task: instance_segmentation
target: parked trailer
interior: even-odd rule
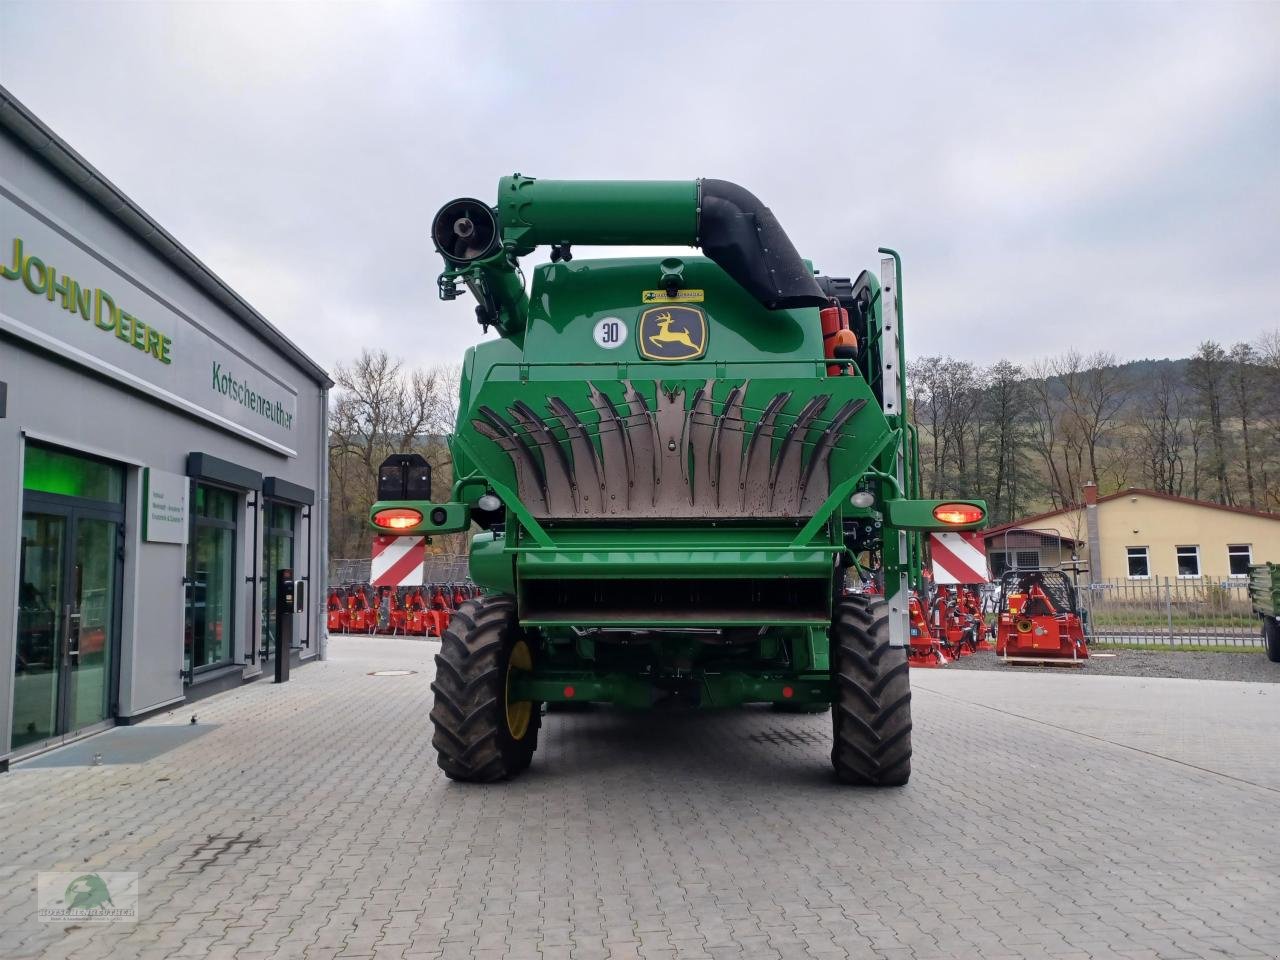
[[[467,197],[446,203],[433,220],[432,237],[446,264],[437,284],[443,300],[472,292],[478,321],[501,335],[469,350],[463,360],[457,425],[450,439],[455,479],[447,499],[435,500],[419,465],[385,472],[370,519],[377,532],[427,536],[481,527],[470,546],[470,575],[486,596],[464,601],[444,631],[431,713],[438,764],[451,779],[487,782],[513,777],[529,766],[537,743],[542,704],[596,701],[636,708],[729,706],[747,703],[832,707],[835,774],[846,783],[886,786],[906,783],[911,759],[908,600],[920,583],[920,530],[977,529],[985,520],[985,503],[920,499],[914,427],[908,422],[898,256],[884,249],[880,278],[866,271],[853,278],[815,276],[769,210],[744,188],[719,180],[648,182],[536,180],[518,175],[501,179],[496,207]],[[575,260],[573,244],[699,246],[707,256]],[[845,571],[855,565],[879,570],[885,598],[845,594]],[[535,268],[529,292],[517,260],[547,245],[553,262]]]
[[[1280,564],[1265,563],[1250,567],[1249,591],[1251,604],[1254,611],[1261,619],[1261,630],[1265,652],[1270,661],[1280,663],[1280,589]]]

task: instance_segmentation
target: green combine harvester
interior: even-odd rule
[[[981,502],[920,499],[915,434],[907,418],[898,255],[882,249],[881,278],[865,271],[853,279],[815,275],[768,209],[748,191],[727,181],[545,181],[517,175],[501,179],[496,207],[467,197],[447,203],[433,220],[433,239],[446,264],[438,288],[446,301],[469,289],[481,324],[501,335],[467,351],[463,362],[458,421],[450,441],[455,479],[447,499],[433,499],[421,457],[393,457],[384,467],[370,523],[380,534],[427,535],[480,528],[470,547],[470,576],[486,593],[458,609],[441,641],[431,717],[440,767],[454,780],[487,782],[510,778],[531,764],[544,704],[607,703],[641,710],[771,703],[788,710],[832,709],[834,771],[845,783],[903,785],[911,772],[908,598],[920,575],[920,531],[979,528],[987,512]],[[572,245],[697,246],[705,256],[574,260]],[[847,593],[848,570],[878,578],[883,596]],[[549,246],[551,263],[537,267],[527,290],[518,259]]]

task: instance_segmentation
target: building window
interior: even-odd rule
[[[236,493],[203,484],[195,484],[192,514],[192,533],[188,549],[187,602],[185,633],[185,668],[189,676],[202,669],[231,662],[234,617],[236,516],[238,506]]]
[[[1032,570],[1039,569],[1041,565],[1041,559],[1039,550],[1020,550],[1016,552],[1016,563],[1017,569],[1024,570]]]
[[[1009,567],[1008,556],[1007,551],[994,551],[990,553],[991,570],[993,578],[1000,578]]]
[[[1149,556],[1147,546],[1127,547],[1128,578],[1133,579],[1146,579],[1150,577]]]
[[[1228,552],[1229,572],[1231,577],[1247,577],[1249,573],[1249,567],[1252,563],[1251,545],[1228,545]]]
[[[1176,547],[1177,572],[1178,578],[1197,578],[1201,576],[1200,568],[1199,547],[1194,545]]]

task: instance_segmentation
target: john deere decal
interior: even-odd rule
[[[642,292],[642,302],[646,304],[665,303],[688,303],[704,301],[704,289],[681,289],[670,295],[666,290],[646,290]]]
[[[705,353],[707,342],[707,326],[704,313],[696,308],[684,306],[664,306],[649,309],[643,312],[639,320],[637,340],[641,354],[645,359],[665,361],[682,361],[698,359]]]

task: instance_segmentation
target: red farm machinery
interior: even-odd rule
[[[1004,662],[1011,663],[1078,664],[1090,657],[1075,587],[1064,572],[1047,569],[1006,571],[1001,580],[996,631],[996,653]]]
[[[939,667],[984,648],[985,625],[983,611],[982,586],[989,582],[986,558],[980,533],[945,532],[931,534],[928,540],[930,565],[909,602],[910,640],[908,659],[913,667]]]

